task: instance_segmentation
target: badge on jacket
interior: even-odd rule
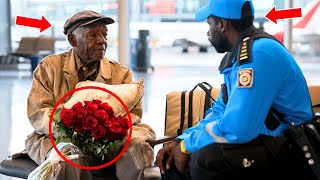
[[[251,68],[244,68],[246,69],[242,69],[238,70],[238,79],[237,88],[251,88],[253,83],[253,69]]]

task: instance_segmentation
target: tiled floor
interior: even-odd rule
[[[149,124],[155,131],[158,136],[162,136],[164,131],[165,100],[165,96],[169,91],[178,90],[192,89],[195,84],[199,82],[206,81],[210,83],[214,86],[219,86],[223,80],[217,69],[222,55],[213,53],[198,54],[198,53],[181,54],[180,51],[172,50],[164,52],[160,50],[156,50],[152,52],[152,59],[151,64],[155,66],[155,71],[147,73],[138,72],[134,72],[134,81],[140,78],[144,78],[145,92],[143,99],[143,122]],[[24,149],[24,139],[32,130],[26,115],[26,102],[31,83],[31,73],[27,67],[21,67],[22,71],[10,70],[0,70],[0,160],[15,152]],[[298,61],[307,79],[309,84],[320,84],[320,58],[297,58]],[[0,175],[0,180],[12,180],[12,178]],[[157,151],[159,147],[154,148]]]

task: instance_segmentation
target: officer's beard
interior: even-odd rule
[[[210,42],[214,47],[218,53],[222,53],[230,51],[232,47],[232,45],[229,41],[228,38],[221,33],[219,32],[218,31],[215,35],[215,39],[213,41],[209,40]]]

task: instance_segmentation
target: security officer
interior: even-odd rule
[[[220,73],[224,75],[224,81],[217,101],[212,104],[212,108],[207,111],[204,119],[197,125],[188,129],[173,142],[159,150],[156,161],[164,179],[212,179],[216,180],[223,179],[238,179],[242,177],[247,179],[288,178],[291,174],[296,180],[305,170],[303,164],[297,161],[284,136],[284,131],[290,127],[288,123],[301,124],[312,120],[312,111],[309,94],[305,79],[298,65],[285,47],[272,36],[258,29],[253,26],[254,10],[251,0],[210,0],[209,3],[196,12],[196,20],[201,21],[206,19],[209,25],[208,38],[218,53],[228,52],[222,60],[219,69]],[[279,174],[275,178],[274,174]],[[302,176],[306,179],[310,177]]]

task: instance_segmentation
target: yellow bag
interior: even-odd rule
[[[165,131],[164,136],[174,136],[181,135],[184,130],[195,125],[204,118],[204,115],[207,109],[211,107],[213,100],[217,98],[220,90],[220,88],[213,88],[209,83],[203,82],[197,84],[192,90],[188,91],[173,91],[167,94],[166,97],[165,125]],[[195,89],[199,87],[202,89]]]

